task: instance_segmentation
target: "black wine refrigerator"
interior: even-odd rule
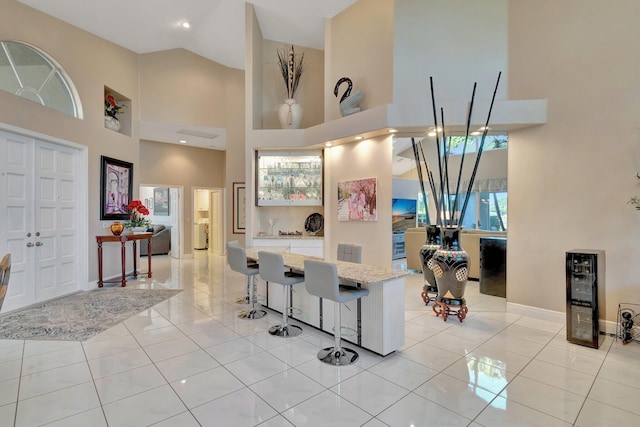
[[[567,322],[566,329],[568,341],[573,343],[595,348],[599,347],[600,337],[599,318],[606,319],[605,288],[605,254],[603,250],[593,250],[577,249],[566,252],[566,316]]]

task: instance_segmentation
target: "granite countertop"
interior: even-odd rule
[[[332,260],[327,260],[336,264],[339,278],[360,283],[364,285],[370,285],[387,281],[403,277],[409,274],[407,270],[397,270],[370,265]],[[282,255],[285,266],[295,270],[304,271],[304,259],[321,260],[322,262],[323,258],[283,252]],[[258,256],[256,251],[248,249],[246,257],[257,260]]]

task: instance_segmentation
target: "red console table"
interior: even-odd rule
[[[126,266],[126,242],[131,241],[133,242],[133,273],[129,275],[137,277],[139,273],[137,270],[137,241],[147,239],[148,243],[148,277],[152,278],[151,263],[151,256],[152,252],[151,243],[151,238],[153,233],[149,232],[150,233],[129,234],[117,236],[110,235],[100,236],[96,236],[98,248],[98,259],[99,275],[98,286],[103,288],[103,283],[121,282],[122,287],[126,287],[126,279],[127,275],[125,270]],[[103,250],[102,246],[103,242],[121,242],[121,262],[122,274],[121,278],[117,280],[103,281]]]

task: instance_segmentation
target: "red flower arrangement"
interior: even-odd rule
[[[127,228],[142,227],[148,227],[150,224],[150,219],[143,217],[150,214],[150,212],[144,205],[140,200],[132,200],[126,207],[126,209],[129,214],[129,221],[125,224]]]
[[[110,116],[116,118],[116,115],[124,112],[124,106],[117,104],[115,97],[111,94],[107,94],[105,97],[105,115]]]

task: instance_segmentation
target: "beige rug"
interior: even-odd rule
[[[98,289],[74,294],[6,314],[0,316],[0,339],[31,340],[50,340],[83,341],[110,328],[142,311],[155,305],[177,294],[183,290],[159,289],[134,289],[115,287]]]

